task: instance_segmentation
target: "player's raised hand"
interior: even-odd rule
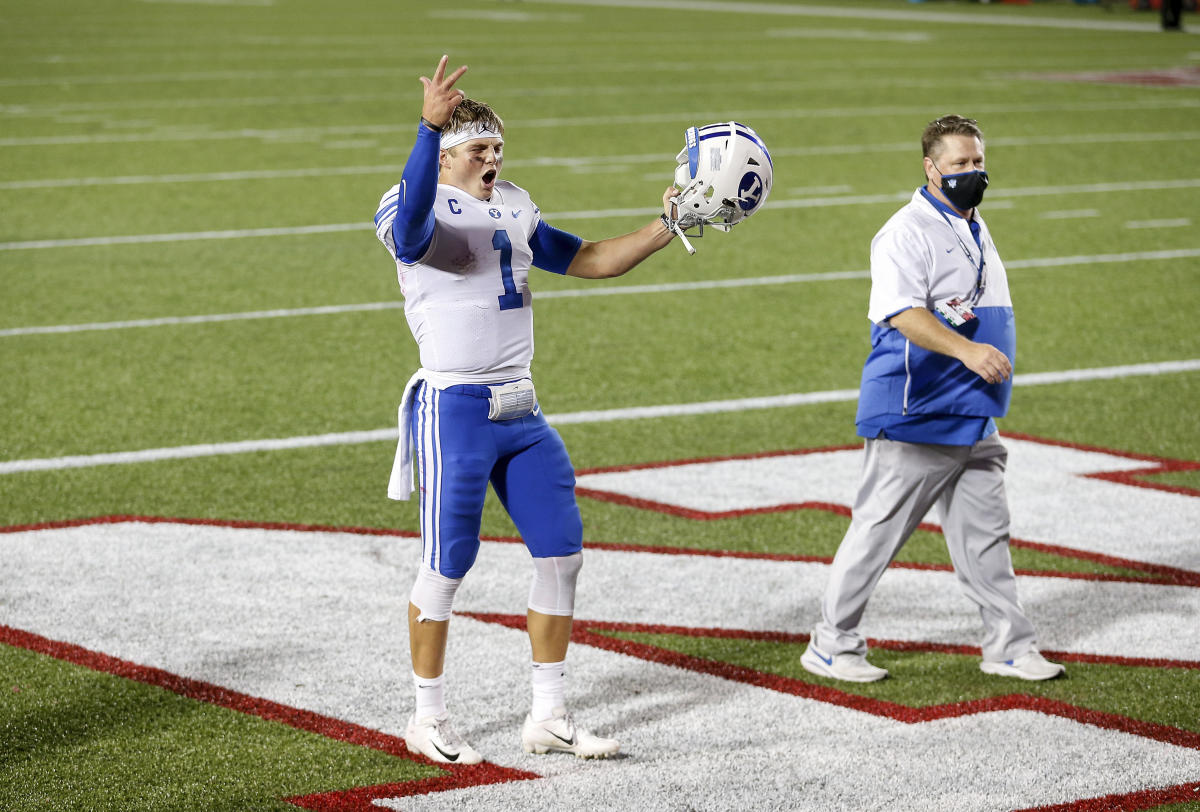
[[[454,110],[466,96],[462,91],[454,88],[454,84],[467,70],[466,64],[460,67],[447,77],[445,73],[448,56],[443,54],[431,79],[421,75],[420,80],[424,87],[424,97],[421,117],[436,127],[443,127],[449,122]]]

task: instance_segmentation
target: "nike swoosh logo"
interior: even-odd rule
[[[575,743],[575,735],[573,734],[569,740],[560,736],[552,731],[549,731],[553,736],[561,741],[568,746],[573,746]]]
[[[832,665],[833,659],[832,657],[827,658],[814,648],[809,649],[823,662],[827,665]]]
[[[948,248],[947,250],[946,248],[946,253],[952,253],[954,249],[952,248]]]
[[[461,754],[457,753],[450,754],[438,746],[437,743],[431,740],[430,742],[437,751],[450,762],[456,762]]]

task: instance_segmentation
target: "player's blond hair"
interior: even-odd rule
[[[940,153],[944,137],[952,135],[961,135],[978,138],[980,142],[984,143],[984,136],[976,120],[952,114],[943,116],[930,122],[923,131],[921,142],[924,157],[934,157],[935,153]]]
[[[443,128],[444,132],[450,133],[469,127],[482,126],[486,129],[503,135],[504,131],[503,121],[488,104],[465,97],[454,110],[450,120]],[[452,147],[447,151],[454,155],[457,147]]]

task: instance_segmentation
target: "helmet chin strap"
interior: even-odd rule
[[[679,236],[685,248],[690,255],[695,255],[695,249],[688,240],[683,228],[680,225],[680,220],[665,213],[662,216],[662,220],[668,230]],[[672,203],[672,211],[678,215],[678,206]],[[701,227],[701,232],[698,236],[702,236],[702,224]]]
[[[696,252],[694,247],[692,246],[684,232],[679,226],[678,221],[671,221],[670,226],[671,230],[678,235],[682,243],[689,255],[694,255]],[[702,226],[701,229],[701,234],[697,236],[702,236]]]

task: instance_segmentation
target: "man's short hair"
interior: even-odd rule
[[[936,119],[928,124],[923,131],[921,142],[924,157],[932,157],[935,151],[939,151],[945,136],[954,135],[961,135],[978,138],[982,144],[984,136],[976,120],[957,115],[951,114]]]
[[[464,98],[455,109],[450,120],[443,129],[447,134],[469,127],[477,127],[481,126],[485,129],[503,134],[504,130],[503,122],[488,104],[468,98]]]

